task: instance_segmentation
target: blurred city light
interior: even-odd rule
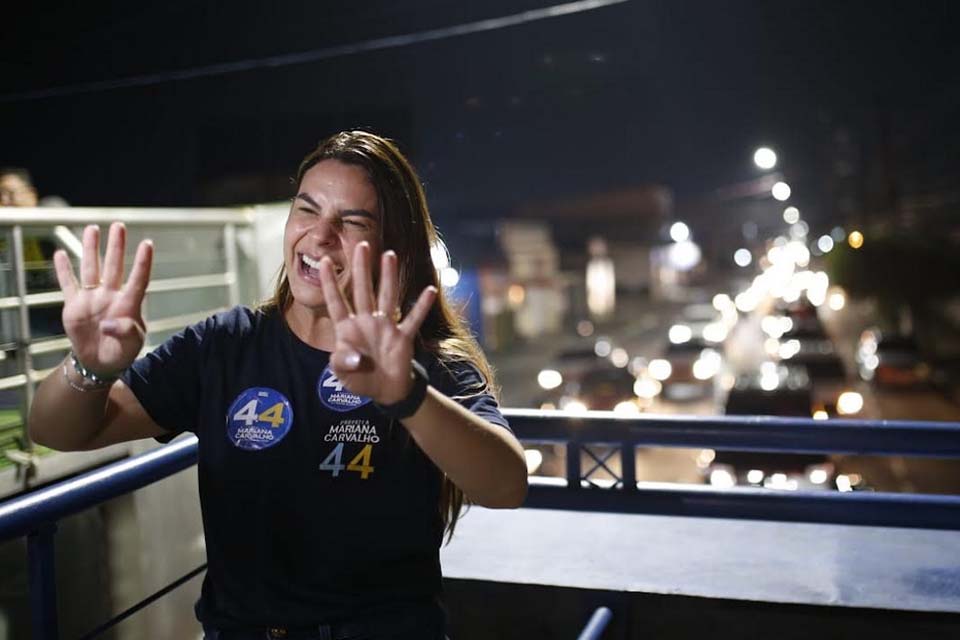
[[[849,246],[855,249],[858,249],[862,247],[864,240],[863,234],[859,231],[852,231],[849,235],[847,239]]]
[[[608,339],[604,338],[600,338],[595,342],[594,351],[598,357],[605,358],[609,356],[612,350],[612,346]]]
[[[841,227],[837,226],[832,229],[830,235],[834,241],[838,243],[843,242],[846,238],[846,234],[845,230]]]
[[[818,239],[817,243],[817,247],[824,253],[829,253],[834,247],[834,242],[833,238],[829,235],[823,235]]]
[[[727,337],[728,331],[722,322],[711,322],[704,326],[702,333],[702,335],[705,341],[713,343],[719,343],[724,341]]]
[[[712,302],[714,308],[722,312],[723,310],[733,306],[733,302],[729,295],[725,293],[718,293],[713,297]]]
[[[782,202],[788,200],[791,194],[791,188],[786,182],[781,181],[774,184],[771,190],[772,196],[777,200]]]
[[[799,487],[796,479],[788,478],[786,474],[782,473],[773,473],[764,483],[764,488],[779,490],[795,490]]]
[[[690,239],[690,231],[688,226],[684,223],[679,221],[672,224],[669,231],[670,237],[674,242],[681,243]]]
[[[588,320],[580,320],[577,325],[577,333],[582,337],[587,337],[591,336],[594,332],[594,326],[592,322]]]
[[[533,449],[524,450],[524,455],[528,472],[528,474],[533,474],[538,470],[542,463],[543,459],[543,455],[539,450]]]
[[[795,339],[791,339],[780,344],[778,348],[778,355],[781,360],[787,360],[792,358],[800,352],[801,346],[799,340]]]
[[[764,478],[764,471],[757,469],[750,469],[747,474],[747,479],[749,483],[754,484],[758,484],[762,482]]]
[[[436,270],[441,271],[449,266],[449,254],[446,245],[438,238],[431,247],[430,251],[431,259]]]
[[[601,239],[595,238],[591,240],[590,250],[593,255],[588,261],[586,271],[587,306],[593,316],[600,318],[610,315],[614,311],[616,299],[616,278],[613,260],[605,255],[606,246]]]
[[[634,393],[639,397],[645,399],[652,399],[662,392],[662,386],[661,382],[653,378],[644,376],[644,377],[637,378],[633,386]]]
[[[650,362],[648,369],[649,374],[654,380],[663,381],[669,378],[672,373],[672,366],[669,361],[662,359],[655,359]]]
[[[700,451],[697,457],[697,466],[701,468],[705,468],[711,464],[715,460],[716,456],[716,452],[712,449],[704,449]]]
[[[613,365],[619,368],[625,368],[629,362],[629,356],[626,350],[620,347],[613,349],[610,355],[610,359]]]
[[[580,414],[588,412],[588,407],[581,401],[573,399],[568,401],[561,407],[563,411],[573,414]]]
[[[508,287],[507,296],[508,302],[511,308],[515,309],[521,306],[525,298],[525,290],[523,286],[518,284],[513,284]]]
[[[682,271],[686,271],[696,266],[700,261],[702,255],[699,246],[688,240],[675,243],[670,246],[668,252],[668,258],[671,265],[678,270]]]
[[[675,324],[670,327],[668,334],[669,341],[674,344],[682,344],[692,340],[692,330],[689,326],[682,324]]]
[[[722,365],[722,358],[718,352],[712,349],[704,349],[698,359],[694,363],[692,370],[694,377],[699,380],[707,380],[713,377],[719,372]]]
[[[864,403],[862,395],[859,392],[847,391],[839,395],[837,402],[837,412],[841,415],[852,415],[858,413],[862,410]]]
[[[748,290],[737,295],[735,299],[735,305],[738,310],[743,313],[749,313],[756,309],[760,302],[760,296],[753,290],[748,288]]]
[[[784,209],[783,214],[783,218],[785,222],[792,225],[798,222],[800,218],[800,213],[798,207],[791,206]]]
[[[837,489],[841,492],[847,492],[852,491],[852,485],[850,479],[847,475],[839,475],[836,479],[836,483]]]
[[[445,267],[441,272],[440,276],[441,284],[445,287],[454,287],[459,282],[460,276],[459,272],[454,267]]]
[[[628,370],[632,375],[637,376],[646,370],[647,366],[647,359],[641,356],[635,356],[631,361],[629,365]]]
[[[710,484],[715,487],[721,489],[732,488],[736,483],[734,476],[726,469],[719,468],[711,471],[710,476]]]
[[[835,291],[830,293],[828,299],[828,305],[831,310],[836,311],[840,311],[845,307],[846,297],[842,291]]]
[[[734,256],[734,261],[737,265],[741,267],[745,267],[749,266],[752,261],[752,254],[748,249],[744,248],[740,248],[735,251]]]
[[[790,226],[790,234],[791,238],[797,239],[801,239],[806,237],[808,233],[809,229],[808,224],[804,221],[799,221]]]
[[[548,390],[556,388],[562,384],[563,380],[561,373],[552,369],[545,369],[540,371],[537,377],[538,384],[544,389]]]
[[[764,170],[768,170],[774,168],[777,163],[777,155],[773,150],[767,147],[760,147],[754,152],[753,159],[754,162],[757,167]]]
[[[627,400],[628,401],[622,401],[616,404],[613,410],[615,414],[623,416],[637,415],[641,414],[639,406],[635,402]]]
[[[823,409],[818,409],[813,412],[812,417],[815,420],[827,420],[829,417],[828,413]]]

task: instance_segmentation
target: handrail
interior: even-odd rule
[[[579,635],[577,640],[599,640],[613,616],[612,611],[606,607],[599,607],[594,612],[586,625]]]
[[[196,464],[197,458],[197,440],[195,436],[187,436],[170,444],[118,462],[10,500],[0,503],[0,542],[30,534],[40,523],[53,523],[91,507],[149,485]]]
[[[235,208],[189,208],[77,207],[21,207],[0,209],[0,228],[10,239],[9,266],[14,276],[7,287],[0,287],[0,310],[17,311],[17,322],[4,324],[4,341],[15,348],[17,367],[0,380],[0,390],[21,389],[23,401],[19,412],[25,416],[32,403],[37,384],[54,368],[49,367],[56,353],[69,349],[69,341],[59,337],[48,338],[49,326],[44,326],[44,332],[38,335],[30,322],[34,308],[62,305],[64,296],[52,283],[44,282],[38,288],[49,286],[51,290],[33,290],[35,283],[28,289],[34,271],[50,271],[52,267],[49,254],[41,261],[35,255],[37,247],[25,244],[36,236],[36,230],[45,229],[41,235],[65,247],[75,259],[82,250],[80,241],[69,229],[91,224],[105,225],[117,221],[145,230],[204,230],[203,240],[215,244],[217,256],[221,250],[225,269],[212,273],[184,273],[180,267],[151,281],[146,293],[153,295],[184,291],[201,292],[190,299],[182,298],[176,311],[195,311],[207,299],[231,307],[239,304],[244,265],[257,262],[257,256],[247,249],[240,230],[259,228],[262,221],[258,207],[247,206]],[[16,475],[24,491],[32,485],[37,458],[27,455],[16,463],[27,471]],[[184,326],[179,321],[186,313],[173,317],[153,317],[148,329],[155,335],[159,332]],[[25,435],[23,449],[28,455],[33,449],[33,443]],[[204,296],[205,290],[220,289],[227,295]],[[204,317],[217,311],[204,308]],[[45,323],[47,315],[37,316]]]
[[[253,220],[250,208],[239,209],[219,208],[193,208],[186,210],[179,208],[81,207],[51,207],[47,208],[7,207],[0,212],[0,224],[9,225],[62,225],[107,224],[114,222],[142,225],[185,226],[217,226],[227,224],[252,224]]]
[[[960,424],[853,420],[831,421],[753,417],[702,418],[663,416],[623,418],[606,411],[574,416],[552,412],[509,409],[503,411],[520,440],[564,442],[568,445],[567,483],[565,487],[531,485],[526,506],[568,509],[594,509],[635,513],[655,513],[675,515],[898,526],[960,530],[960,496],[873,493],[791,492],[680,486],[656,486],[636,482],[631,475],[632,455],[637,445],[690,446],[784,452],[848,452],[960,457]],[[38,637],[48,640],[57,639],[52,545],[56,522],[82,510],[150,484],[196,464],[198,439],[189,435],[170,444],[0,504],[0,541],[28,535],[29,543],[32,606]],[[579,447],[598,442],[616,443],[620,448],[624,470],[622,481],[608,491],[582,481],[579,465]]]
[[[841,453],[863,455],[899,455],[950,458],[960,458],[960,423],[850,419],[815,420],[808,418],[757,416],[695,416],[661,415],[622,416],[608,411],[592,411],[576,414],[554,411],[511,409],[504,412],[518,437],[529,440],[627,443],[634,445],[678,447],[700,447],[724,450],[753,451],[773,451],[785,453]]]
[[[637,446],[698,447],[726,450],[786,453],[842,453],[960,458],[960,424],[941,422],[851,420],[821,420],[756,416],[722,416],[706,417],[659,415],[624,417],[610,412],[592,411],[574,415],[556,411],[508,410],[504,412],[521,441],[558,443],[566,446],[566,475],[559,483],[533,480],[524,506],[531,508],[566,509],[663,515],[954,530],[960,530],[960,496],[878,492],[774,491],[751,487],[721,489],[707,486],[636,482],[635,456]],[[614,476],[613,491],[599,490],[590,475],[600,468]],[[619,454],[620,473],[613,473],[607,463],[614,454]],[[589,470],[581,469],[581,452],[592,458],[595,463]],[[600,457],[591,448],[599,444],[613,450]]]

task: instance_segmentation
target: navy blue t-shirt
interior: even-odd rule
[[[209,566],[196,612],[204,624],[225,629],[276,625],[306,626],[436,602],[441,590],[439,551],[443,534],[439,505],[441,474],[399,423],[385,418],[368,398],[355,395],[338,382],[328,366],[329,355],[298,340],[277,311],[256,311],[239,306],[183,330],[134,364],[122,377],[155,422],[173,433],[190,430],[199,438],[199,487]],[[433,386],[490,422],[509,428],[492,396],[477,392],[481,378],[475,367],[466,363],[443,363],[429,356],[422,358]]]

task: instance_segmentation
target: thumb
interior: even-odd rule
[[[141,324],[131,318],[117,318],[115,319],[105,319],[100,322],[99,327],[102,334],[120,339],[128,339],[136,337],[142,340],[145,336],[145,331]]]
[[[332,356],[332,361],[333,369],[344,373],[356,371],[361,368],[363,358],[359,352],[349,348],[337,349]]]

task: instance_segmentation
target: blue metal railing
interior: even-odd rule
[[[600,640],[608,624],[612,618],[612,611],[606,607],[599,607],[594,612],[586,625],[579,635],[577,640]]]
[[[832,523],[960,530],[960,496],[873,493],[787,492],[741,489],[724,490],[704,487],[650,488],[637,486],[634,463],[638,446],[707,447],[719,450],[764,451],[783,453],[839,453],[960,458],[960,424],[848,420],[820,421],[805,419],[753,417],[705,417],[650,416],[623,418],[603,411],[574,416],[555,412],[508,410],[504,412],[521,441],[561,443],[567,447],[566,487],[531,484],[527,507]],[[58,520],[163,479],[196,463],[198,441],[191,437],[0,504],[0,541],[26,536],[28,540],[32,621],[35,639],[54,640],[58,638],[53,555],[53,540]],[[584,474],[580,464],[582,450],[598,443],[612,445],[619,457],[618,480],[610,490],[598,489]],[[94,637],[183,581],[183,577],[83,637]]]
[[[607,412],[590,412],[576,416],[553,411],[509,410],[505,414],[518,437],[523,441],[560,444],[566,447],[565,486],[531,484],[526,507],[666,515],[960,530],[960,496],[872,492],[778,491],[756,488],[721,489],[687,485],[640,487],[636,481],[635,454],[638,446],[699,447],[721,450],[786,453],[795,454],[832,453],[891,456],[896,455],[960,459],[960,423],[902,421],[820,420],[793,418],[733,416],[705,417],[648,415],[640,417],[620,417]],[[615,490],[599,490],[590,480],[591,472],[601,467],[615,477]],[[611,445],[618,457],[620,473],[612,473],[608,464]],[[585,472],[581,466],[581,451],[598,463]],[[590,447],[607,444],[605,456],[598,456]]]

